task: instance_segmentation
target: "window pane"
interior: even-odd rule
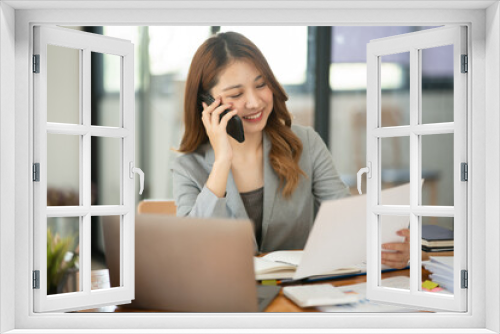
[[[332,63],[330,67],[330,86],[332,90],[330,113],[330,134],[329,145],[335,160],[336,166],[344,181],[351,189],[352,193],[357,193],[356,184],[356,172],[366,166],[366,85],[367,81],[366,56],[366,46],[372,40],[408,33],[435,27],[401,26],[333,26],[332,31]],[[401,56],[395,59],[382,59],[382,64],[391,63],[392,68],[398,73],[397,77],[401,76],[405,78],[409,65],[409,58]],[[398,123],[394,121],[388,106],[383,106],[383,125],[393,123]],[[383,95],[399,88],[389,88],[389,82],[384,82],[382,88]],[[397,79],[402,87],[410,82],[403,79]],[[383,77],[391,79],[389,74]],[[384,98],[390,99],[388,95],[384,95]],[[409,100],[404,107],[408,108]]]
[[[47,206],[80,206],[80,136],[70,135],[47,134]]]
[[[422,83],[422,124],[430,123],[453,122],[454,105],[453,88],[453,69],[454,65],[453,58],[453,45],[420,50],[422,64],[421,69]]]
[[[258,47],[265,57],[277,79],[283,85],[295,85],[304,84],[306,80],[308,27],[306,26],[221,26],[221,32],[232,31],[240,33],[251,40]]]
[[[429,205],[450,206],[454,206],[454,175],[453,166],[454,156],[453,152],[454,146],[454,134],[440,134],[438,135],[427,135],[421,137],[421,142],[422,148],[421,152],[422,156],[422,177],[424,180],[422,198],[422,205]]]
[[[47,121],[50,122],[80,124],[80,84],[81,80],[80,75],[80,49],[74,49],[52,45],[47,45]]]
[[[157,89],[170,94],[175,93],[172,85],[177,82],[185,80],[193,56],[198,48],[210,35],[210,27],[206,26],[151,26],[147,28],[149,64],[149,69],[151,77],[151,85],[158,85]],[[107,34],[108,27],[104,30]]]
[[[409,229],[409,215],[399,216],[386,215],[382,216],[379,216],[379,247],[381,254],[381,277],[384,278],[383,274],[387,269],[396,268],[405,268],[407,264],[400,260],[404,257],[400,251],[385,249],[381,246],[386,245],[390,246],[393,243],[401,243],[405,241],[405,238],[396,234],[400,229]],[[388,283],[381,279],[379,284],[380,286],[396,288],[397,289],[409,290],[409,286],[403,285],[394,286],[392,283]],[[408,272],[400,272],[398,276],[408,276]]]
[[[409,93],[409,74],[408,67],[410,56],[409,51],[404,53],[382,56],[380,66],[381,101],[381,111],[380,109],[381,126],[385,127],[405,125],[409,125],[410,94]]]
[[[423,266],[422,271],[422,284],[420,288],[421,291],[429,291],[434,293],[449,294],[454,294],[453,262],[454,236],[454,219],[449,217],[421,217],[422,233],[422,262]]]
[[[47,218],[47,294],[57,294],[80,291],[79,274],[79,240],[80,234],[79,225],[80,217],[58,217],[56,218]]]
[[[178,154],[165,147],[178,147],[184,130],[182,115],[185,84],[192,58],[198,48],[210,35],[210,26],[153,26],[143,28],[149,30],[140,32],[147,37],[142,40],[142,48],[149,50],[148,59],[144,58],[143,69],[149,61],[149,69],[141,75],[149,78],[149,87],[142,96],[146,99],[137,105],[137,112],[142,116],[142,125],[139,129],[136,139],[141,148],[140,156],[142,167],[147,164],[146,186],[142,198],[172,198],[172,173],[169,166]],[[155,181],[149,183],[148,179]]]
[[[263,54],[277,79],[284,87],[288,95],[287,108],[292,113],[293,123],[308,126],[314,126],[314,95],[309,88],[313,79],[311,76],[311,68],[308,69],[308,52],[311,52],[308,45],[311,38],[309,27],[303,26],[221,26],[221,32],[234,31],[242,34],[256,44]]]
[[[105,216],[103,217],[92,217],[91,227],[92,243],[91,278],[92,290],[97,290],[120,286],[120,216]]]
[[[121,162],[122,142],[122,138],[92,137],[92,150],[97,150],[93,155],[97,161],[92,161],[92,179],[96,187],[97,193],[97,197],[93,205],[121,205]],[[99,168],[99,172],[95,170]]]
[[[97,109],[98,112],[93,112],[91,123],[92,125],[103,126],[120,127],[121,125],[120,101],[121,83],[121,56],[92,52],[92,65],[95,70],[100,69],[103,76],[103,81],[104,89],[100,93],[108,92],[108,99],[103,99],[97,96],[93,96],[92,107]]]
[[[410,171],[409,164],[409,158],[410,144],[409,137],[392,137],[390,138],[381,138],[381,190],[389,189],[409,182],[409,175]],[[409,192],[407,197],[399,199],[399,203],[391,203],[382,196],[381,201],[381,205],[409,205],[410,201]]]

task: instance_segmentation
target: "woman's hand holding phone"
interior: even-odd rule
[[[220,115],[226,110],[233,106],[230,104],[221,104],[220,98],[218,98],[209,106],[204,102],[202,102],[203,109],[202,116],[202,121],[204,125],[211,144],[215,154],[215,162],[226,162],[230,166],[232,159],[232,150],[226,128],[229,120],[235,115],[237,114],[237,110],[231,110],[221,118]]]
[[[210,106],[202,102],[203,109],[202,116],[202,121],[214,152],[215,158],[214,165],[207,181],[206,185],[214,194],[220,198],[224,196],[226,188],[227,180],[232,163],[233,153],[232,149],[226,129],[228,121],[237,114],[237,110],[231,110],[220,119],[220,114],[233,105],[229,104],[222,104],[219,97]]]

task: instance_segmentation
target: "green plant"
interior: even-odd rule
[[[61,238],[57,232],[54,236],[50,229],[47,229],[47,294],[54,294],[58,293],[58,288],[70,268],[74,268],[78,262],[78,247],[70,250],[70,247],[75,237],[69,237]],[[67,262],[65,259],[66,255],[70,251],[74,254]]]

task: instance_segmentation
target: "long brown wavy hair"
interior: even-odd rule
[[[190,153],[194,151],[201,145],[209,141],[208,137],[201,119],[200,108],[197,97],[204,92],[209,92],[218,83],[219,75],[229,64],[236,60],[248,60],[259,70],[263,78],[270,88],[273,94],[273,110],[268,119],[264,130],[270,139],[271,145],[269,157],[272,168],[278,175],[283,196],[288,199],[298,186],[300,175],[306,176],[299,166],[299,161],[303,147],[301,141],[291,130],[291,116],[286,106],[287,96],[283,88],[276,79],[261,51],[249,39],[238,33],[232,32],[219,33],[208,39],[199,47],[192,60],[186,83],[184,102],[184,117],[185,131],[178,151],[184,153]]]

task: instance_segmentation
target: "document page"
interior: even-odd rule
[[[367,216],[366,205],[366,195],[358,195],[336,200],[323,202],[318,213],[304,250],[301,261],[293,278],[298,279],[321,274],[337,269],[359,266],[366,262],[367,257],[366,250],[366,220]],[[396,231],[409,227],[408,216],[389,216],[385,221],[384,227],[381,231],[381,243],[396,242],[401,242],[405,239],[397,235]],[[409,183],[401,186],[381,191],[385,203],[393,203],[397,205],[404,199],[409,199]]]

